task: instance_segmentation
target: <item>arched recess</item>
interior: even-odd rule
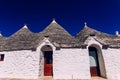
[[[93,44],[88,47],[89,53],[90,66],[90,70],[91,76],[98,76],[106,78],[106,72],[105,67],[104,60],[100,46],[95,44]]]
[[[44,57],[44,71],[43,69],[44,73],[44,76],[52,76],[53,74],[53,50],[51,46],[49,45],[44,45],[41,49],[42,52]]]

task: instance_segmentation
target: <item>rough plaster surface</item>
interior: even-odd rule
[[[4,52],[0,52],[0,54],[5,54],[5,56],[4,61],[0,61],[0,78],[37,78],[38,74],[39,67],[37,66],[39,65],[38,56],[34,51],[32,52],[33,51],[23,50],[21,51],[14,51]]]
[[[55,79],[61,79],[59,78],[66,79],[88,79],[90,78],[89,67],[89,58],[87,53],[86,55],[87,51],[84,49],[78,49],[72,48],[70,49],[62,49],[55,51],[54,56],[53,54],[54,63],[53,61],[54,76]]]
[[[108,48],[110,49],[104,50],[103,51],[104,54],[103,54],[105,61],[106,70],[107,78],[110,79],[116,80],[120,80],[120,49],[114,49]]]

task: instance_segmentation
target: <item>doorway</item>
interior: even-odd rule
[[[51,72],[53,71],[52,68],[52,60],[53,62],[52,55],[52,51],[45,51],[44,54],[44,75],[47,76],[52,76],[53,73]]]
[[[46,45],[42,47],[42,51],[44,56],[44,76],[52,76],[53,74],[53,54],[52,47],[48,45]]]
[[[100,69],[98,57],[97,49],[94,47],[89,47],[89,54],[90,66],[90,70],[91,76],[100,76]]]

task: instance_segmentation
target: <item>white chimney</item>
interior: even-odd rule
[[[116,36],[120,36],[118,31],[116,31]]]

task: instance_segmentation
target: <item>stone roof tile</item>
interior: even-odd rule
[[[112,35],[98,31],[87,26],[86,26],[74,37],[80,40],[79,41],[84,43],[86,39],[90,36],[97,36],[95,37],[101,44],[105,45],[109,45],[109,47],[114,47],[120,47],[120,45],[119,46],[117,45],[120,44],[120,40],[120,37],[113,35]]]

